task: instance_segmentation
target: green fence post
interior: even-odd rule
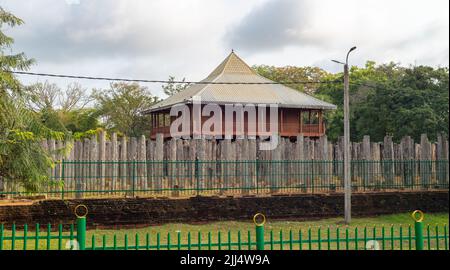
[[[61,186],[61,199],[64,200],[65,184],[65,161],[63,158],[61,161],[61,178],[60,180],[62,181]]]
[[[260,213],[258,213],[254,215],[253,219],[254,223],[256,226],[255,231],[256,229],[256,246],[257,250],[264,250],[265,241],[264,238],[264,225],[266,221],[266,219],[264,215]],[[260,216],[262,217],[262,221],[258,223],[256,219],[259,217]]]
[[[3,250],[4,233],[4,225],[2,224],[0,224],[0,251]]]
[[[424,218],[424,214],[423,212],[419,210],[415,210],[411,215],[415,222],[415,236],[416,250],[423,250],[423,226],[422,222]],[[419,215],[417,218],[417,214]]]
[[[79,250],[85,250],[86,242],[86,218],[88,211],[87,207],[84,205],[78,205],[77,207],[76,205],[74,212],[77,218],[77,239]]]
[[[136,182],[136,160],[134,157],[132,165],[132,197],[135,197],[135,192],[136,186],[135,188]]]
[[[258,182],[259,176],[259,170],[258,157],[256,157],[255,162],[255,167],[256,183],[256,193],[259,194],[259,186]]]
[[[195,169],[194,173],[196,181],[196,195],[199,196],[200,194],[200,175],[199,160],[197,157],[195,160],[194,167]]]

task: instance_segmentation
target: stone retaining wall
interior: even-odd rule
[[[175,222],[191,223],[233,220],[250,220],[255,213],[262,212],[270,219],[288,219],[297,220],[330,217],[338,217],[343,215],[343,193],[333,194],[311,194],[284,196],[246,197],[195,197],[183,199],[129,198],[107,199],[61,200],[46,200],[27,205],[0,205],[0,223],[4,223],[7,228],[14,222],[19,226],[27,222],[31,228],[37,222],[43,225],[48,223],[55,224],[61,223],[69,224],[75,221],[73,210],[77,204],[84,204],[89,208],[88,227],[105,227],[138,226],[161,224]],[[437,212],[449,212],[449,191],[430,191],[424,192],[361,193],[352,195],[352,210],[353,216],[369,216],[385,214],[408,212],[419,208],[426,213]]]

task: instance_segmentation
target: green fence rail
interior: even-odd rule
[[[41,189],[40,194],[45,194],[49,197],[67,198],[124,196],[171,196],[252,194],[343,192],[343,162],[315,160],[310,161],[290,160],[250,160],[228,161],[224,160],[206,161],[193,160],[173,161],[157,161],[153,160],[141,161],[62,161],[55,168],[49,183]],[[354,191],[411,190],[449,189],[449,160],[438,160],[426,161],[422,160],[382,161],[351,160],[351,169],[352,187]],[[4,196],[14,196],[28,194],[20,186],[8,185],[0,194]]]
[[[100,234],[95,231],[86,231],[86,217],[82,216],[77,219],[76,231],[73,224],[65,225],[60,224],[55,228],[48,224],[44,233],[40,231],[40,225],[35,223],[34,230],[29,230],[29,225],[24,225],[20,229],[14,224],[8,229],[0,224],[0,250],[68,250],[72,249],[91,250],[257,250],[370,250],[374,249],[385,250],[449,250],[448,229],[447,225],[422,225],[422,221],[416,221],[414,225],[347,227],[313,227],[292,229],[287,231],[279,230],[265,230],[264,222],[256,223],[255,230],[242,231],[210,232],[177,232],[164,234],[143,232],[134,234],[117,232],[113,234]]]

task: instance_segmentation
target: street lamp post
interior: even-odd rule
[[[344,220],[347,225],[351,222],[351,182],[350,159],[350,134],[349,111],[349,77],[348,58],[350,53],[357,48],[353,46],[348,52],[346,56],[346,62],[344,63],[334,60],[331,61],[344,65],[344,194]]]

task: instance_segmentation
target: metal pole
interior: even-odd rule
[[[86,236],[86,217],[77,217],[77,241],[79,246],[79,250],[85,250]]]
[[[60,178],[62,182],[61,185],[62,185],[61,188],[61,199],[64,200],[65,186],[65,161],[63,158],[61,161],[61,171],[60,169],[61,174]]]
[[[415,238],[416,250],[423,250],[423,246],[424,242],[423,237],[423,224],[422,222],[424,218],[424,216],[423,212],[419,210],[415,210],[411,215],[415,222],[415,227],[414,225],[415,231]]]
[[[135,197],[135,190],[136,186],[135,188],[136,176],[136,160],[134,157],[132,167],[132,197]]]
[[[198,196],[200,195],[199,191],[200,193],[200,184],[199,179],[200,175],[199,171],[200,169],[199,167],[200,163],[199,165],[199,160],[197,157],[195,160],[195,171],[196,187],[196,195]]]
[[[79,250],[85,250],[86,240],[86,217],[88,213],[88,208],[84,205],[79,205],[75,207],[74,212],[77,218],[76,222],[77,224],[77,238],[78,246]]]
[[[257,250],[264,250],[264,225],[256,225],[256,234]]]
[[[255,226],[256,238],[256,249],[259,250],[264,250],[265,243],[264,236],[264,225],[266,221],[266,219],[264,215],[260,213],[256,213],[258,214],[254,215],[253,220],[256,227]],[[257,221],[258,216],[262,218],[262,221],[260,222]]]
[[[344,191],[345,193],[344,198],[345,202],[344,205],[345,219],[345,223],[348,224],[351,222],[351,185],[350,162],[350,130],[349,125],[350,127],[349,118],[349,76],[348,65],[347,62],[344,66]]]
[[[344,205],[345,223],[348,224],[351,222],[351,183],[350,160],[350,138],[349,103],[349,74],[348,61],[349,55],[352,51],[356,49],[356,45],[347,52],[345,63],[336,60],[332,60],[333,62],[344,65],[344,165],[344,201]]]

